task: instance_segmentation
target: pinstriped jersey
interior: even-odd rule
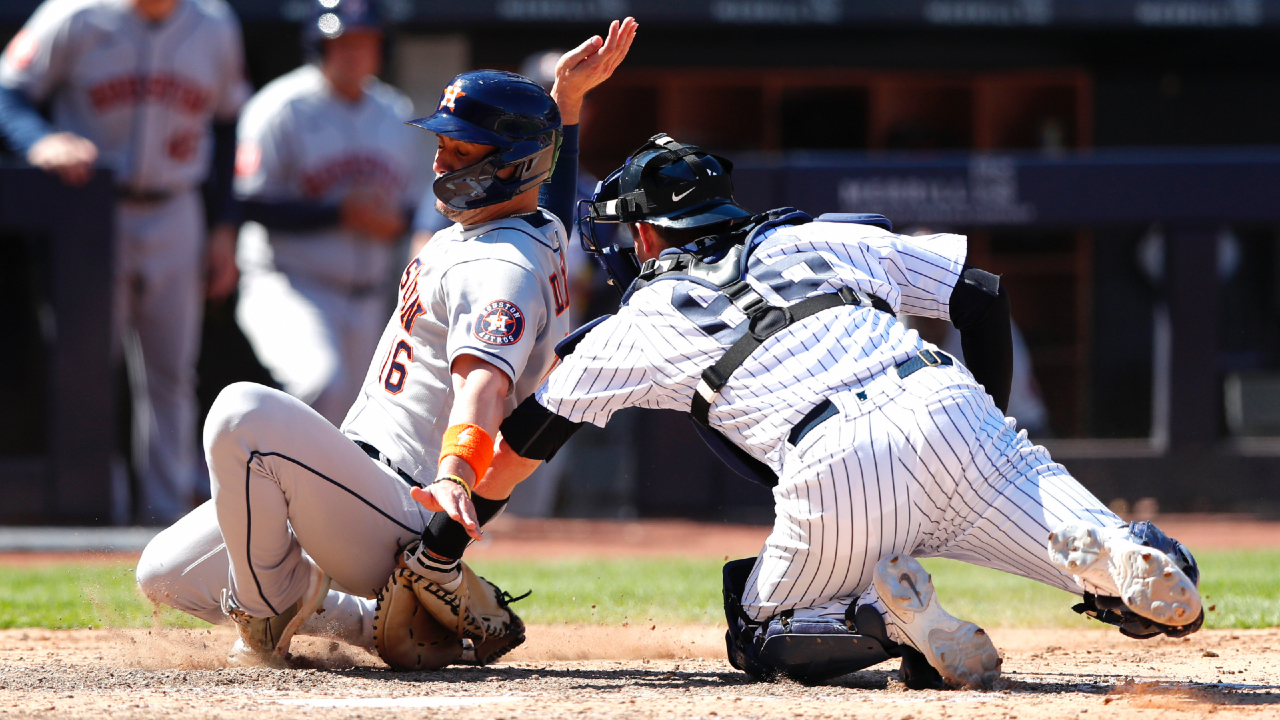
[[[570,421],[604,425],[615,410],[631,406],[687,411],[702,371],[716,362],[745,330],[746,317],[719,291],[690,280],[661,277],[632,293],[618,313],[591,329],[538,390],[537,402]],[[863,385],[887,369],[910,358],[926,344],[892,316],[869,307],[845,306],[815,314],[771,336],[736,370],[710,407],[710,423],[730,440],[778,473],[781,447],[792,427],[815,405],[835,390]],[[949,320],[949,296],[961,273],[967,251],[966,238],[950,234],[906,238],[872,226],[826,222],[768,228],[754,237],[745,280],[766,300],[776,306],[789,306],[808,297],[847,287],[882,298],[897,312]]]
[[[343,433],[378,447],[398,468],[427,483],[435,477],[439,452],[454,400],[450,368],[453,360],[464,353],[483,359],[506,373],[511,383],[504,414],[509,414],[521,399],[532,395],[555,362],[555,345],[568,334],[570,318],[564,260],[566,234],[558,218],[543,209],[536,213],[470,226],[454,225],[437,233],[407,267],[401,280],[398,306],[379,343],[360,394],[342,425]]]
[[[97,145],[101,162],[115,171],[118,183],[143,191],[181,191],[201,183],[208,173],[212,139],[209,126],[212,119],[234,120],[250,91],[244,75],[240,24],[224,0],[181,0],[168,18],[155,24],[142,17],[129,0],[45,0],[10,43],[0,61],[0,85],[21,91],[38,104],[51,99],[56,128],[86,137]]]

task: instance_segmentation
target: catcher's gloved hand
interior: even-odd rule
[[[461,636],[455,631],[442,625],[436,618],[424,609],[414,590],[415,573],[409,570],[401,559],[385,588],[378,594],[374,622],[375,646],[379,656],[394,670],[434,670],[459,661],[465,653]]]
[[[507,606],[516,599],[474,573],[465,563],[459,563],[460,581],[456,589],[450,590],[416,572],[406,559],[412,558],[418,547],[416,543],[404,551],[395,572],[380,597],[375,618],[375,640],[379,653],[388,664],[397,669],[432,669],[456,662],[485,665],[504,655],[525,641],[524,623]],[[431,616],[429,621],[419,615]]]

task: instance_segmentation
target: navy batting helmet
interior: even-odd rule
[[[320,55],[320,49],[322,41],[335,39],[352,30],[374,30],[380,32],[384,31],[384,23],[376,0],[316,0],[303,31],[303,45],[308,54],[314,57]]]
[[[459,74],[443,92],[436,113],[409,123],[461,141],[496,146],[496,150],[473,165],[440,175],[432,185],[435,196],[452,210],[470,210],[504,202],[548,180],[554,168],[561,141],[561,117],[556,103],[542,86],[522,76],[505,71],[479,70]],[[496,173],[507,168],[516,168],[508,179],[499,179]]]

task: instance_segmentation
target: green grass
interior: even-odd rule
[[[719,559],[574,559],[537,562],[525,560],[477,560],[475,570],[516,595],[532,588],[534,594],[515,606],[528,623],[722,623]],[[154,621],[151,605],[138,594],[133,581],[133,565],[121,563],[0,567],[0,628],[149,627]],[[989,627],[1103,627],[1070,612],[1073,596],[1021,578],[951,561],[925,560],[945,607],[953,613]],[[1217,606],[1207,617],[1208,628],[1280,627],[1280,550],[1203,552],[1198,555],[1204,577],[1202,587],[1206,604]],[[197,627],[204,623],[167,608],[157,618],[166,627]]]

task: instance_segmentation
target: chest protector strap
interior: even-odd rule
[[[701,425],[709,427],[709,412],[711,403],[733,374],[766,339],[795,323],[825,310],[847,305],[873,308],[893,315],[893,309],[880,297],[864,295],[849,287],[842,287],[836,292],[810,297],[787,307],[780,307],[769,304],[743,278],[724,288],[723,292],[739,310],[747,316],[748,332],[738,339],[714,365],[704,370],[693,396],[690,411],[693,418]]]

